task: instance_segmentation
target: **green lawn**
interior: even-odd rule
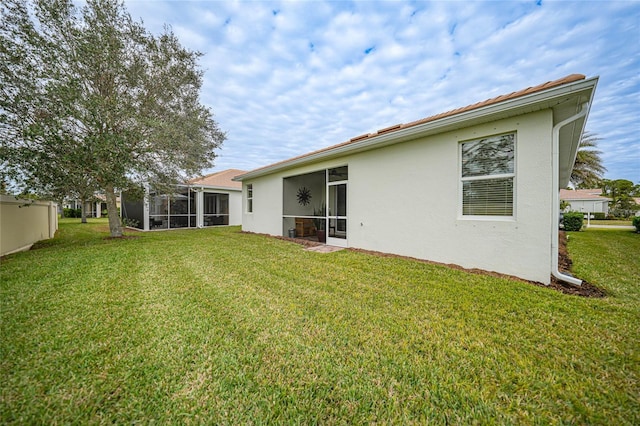
[[[605,299],[587,299],[516,281],[472,274],[406,259],[379,257],[347,250],[329,254],[305,252],[300,245],[226,228],[129,234],[139,238],[109,240],[105,221],[92,220],[86,225],[62,220],[58,237],[28,252],[7,256],[0,267],[0,424],[162,423],[289,424],[401,423],[600,424],[640,424],[640,235],[627,231],[594,229],[569,235],[569,250],[574,256],[574,272],[610,293]]]
[[[600,220],[592,219],[588,222],[592,225],[597,225],[618,226],[632,226],[632,219],[624,220]],[[584,225],[586,225],[588,220],[584,219]]]

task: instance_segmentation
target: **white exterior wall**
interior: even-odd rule
[[[229,191],[229,225],[233,226],[242,225],[242,191]]]
[[[349,166],[347,221],[348,246],[390,253],[508,274],[544,283],[550,282],[552,209],[551,137],[552,113],[548,110],[471,127],[365,152],[257,178],[242,183],[246,194],[246,184],[253,183],[253,213],[243,215],[243,230],[282,236],[282,178],[342,165]],[[516,132],[515,217],[471,219],[462,217],[459,142],[508,132]],[[246,213],[246,200],[242,210]]]
[[[477,126],[363,154],[349,162],[349,246],[394,253],[413,257],[503,273],[545,283],[550,281],[551,243],[550,231],[551,221],[551,115],[549,111]],[[470,219],[461,215],[461,192],[459,142],[512,131],[516,131],[515,217]],[[374,165],[382,159],[383,164]]]
[[[242,201],[242,230],[249,232],[264,233],[272,235],[282,235],[283,195],[283,185],[282,178],[291,175],[279,173],[263,177],[255,180],[243,182]],[[247,184],[253,184],[253,212],[247,212]]]

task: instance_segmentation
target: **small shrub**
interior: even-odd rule
[[[640,233],[640,216],[635,216],[632,221],[633,226],[635,226],[638,233]]]
[[[594,219],[599,220],[605,220],[606,216],[604,212],[595,212],[594,214],[593,212],[594,218]]]
[[[81,216],[81,209],[77,209],[65,208],[63,210],[63,217],[68,218],[80,218]]]
[[[570,212],[564,214],[563,221],[565,231],[579,231],[582,229],[584,217],[583,219],[583,213],[579,212]]]

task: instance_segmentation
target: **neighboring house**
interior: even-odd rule
[[[610,199],[602,195],[602,189],[576,189],[578,190],[560,189],[560,200],[566,202],[570,205],[565,211],[574,211],[588,213],[601,213],[608,214],[609,210],[609,203]]]
[[[133,226],[142,230],[152,230],[182,228],[198,228],[223,225],[240,225],[242,217],[242,206],[241,183],[232,180],[233,177],[246,172],[238,169],[229,169],[192,180],[182,185],[176,185],[173,193],[169,194],[157,192],[150,187],[142,200],[130,193],[125,192],[121,193],[122,201],[121,214],[129,226]]]
[[[327,234],[327,244],[373,250],[497,272],[548,284],[552,275],[577,285],[579,280],[558,272],[558,237],[559,189],[567,186],[598,78],[585,79],[584,75],[571,75],[564,78],[406,124],[392,126],[353,138],[346,142],[251,171],[235,178],[243,183],[243,231],[287,236],[303,220],[319,219]]]
[[[92,217],[99,218],[107,215],[102,213],[107,211],[106,197],[101,194],[97,194],[92,200],[87,202],[86,207],[86,217]],[[75,199],[65,199],[60,209],[59,213],[61,213],[63,208],[74,209],[81,209],[82,204],[81,200]],[[120,197],[117,197],[116,202],[117,208],[121,207],[120,201]]]

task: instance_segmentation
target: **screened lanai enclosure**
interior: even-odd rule
[[[298,238],[304,238],[315,239],[332,245],[347,246],[347,201],[348,165],[334,168],[325,169],[310,173],[283,178],[283,235],[294,236]]]
[[[198,228],[231,224],[230,219],[230,197],[237,195],[230,192],[222,192],[200,186],[184,185],[176,185],[174,190],[169,193],[149,189],[144,196],[136,196],[132,193],[122,192],[121,216],[126,225],[143,230],[155,230],[185,228]],[[237,194],[238,199],[241,194]]]

